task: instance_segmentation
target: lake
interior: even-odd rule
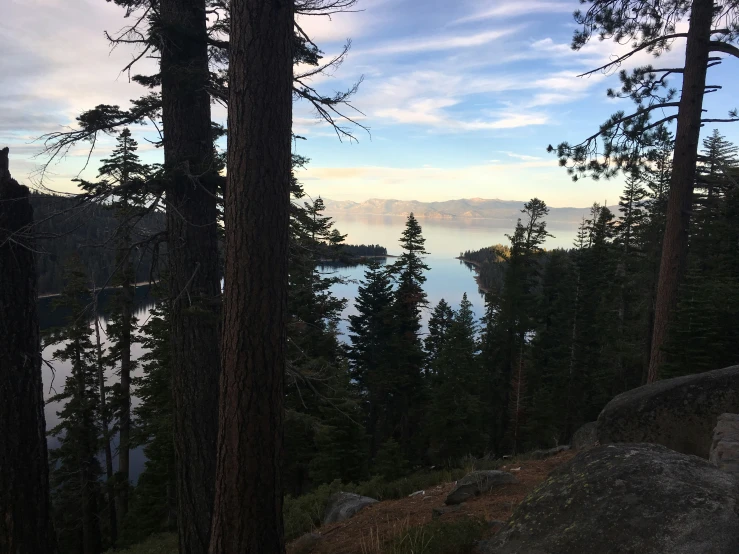
[[[508,244],[505,234],[512,232],[515,222],[476,219],[458,220],[430,220],[420,219],[429,254],[424,260],[430,268],[425,285],[429,306],[423,313],[424,328],[432,308],[443,298],[456,309],[466,292],[479,319],[484,313],[484,299],[477,287],[473,273],[465,263],[455,259],[464,250],[474,250],[499,243]],[[386,247],[390,255],[399,255],[401,251],[398,241],[405,226],[405,217],[375,216],[338,216],[335,225],[341,233],[347,235],[346,242],[350,244],[379,244]],[[333,290],[337,297],[348,299],[340,331],[346,333],[346,318],[355,312],[353,301],[365,270],[363,266],[332,269],[345,278],[346,283],[334,285]],[[45,398],[49,397],[62,388],[70,370],[69,365],[53,359],[53,353],[59,346],[44,347],[43,356],[46,363],[42,366]],[[575,225],[555,224],[548,229],[556,236],[545,243],[546,248],[568,247],[572,245],[576,232]],[[51,309],[52,299],[46,298],[39,301],[41,329],[61,324],[63,317]],[[140,325],[147,319],[154,300],[149,293],[149,286],[137,288],[137,319]],[[146,460],[139,448],[131,453],[132,478],[136,480]],[[46,406],[47,429],[57,424],[58,403],[51,403]],[[99,317],[104,339],[107,326],[105,298],[101,300]],[[139,344],[133,346],[133,356],[137,359],[143,353]],[[49,447],[57,446],[55,439],[49,438]],[[142,370],[138,367],[133,374],[140,375]],[[388,263],[392,263],[394,258],[387,258]],[[109,371],[110,383],[114,377]],[[132,401],[135,406],[138,402],[135,397]],[[342,340],[348,340],[344,333]]]

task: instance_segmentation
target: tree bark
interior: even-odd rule
[[[285,365],[288,282],[289,192],[291,169],[293,3],[276,0],[233,0],[231,11],[228,136],[228,182],[225,206],[226,249],[221,394],[215,503],[210,554],[257,553],[284,554],[282,470]]]
[[[209,544],[215,473],[215,456],[218,430],[219,334],[221,288],[219,265],[215,174],[210,105],[205,0],[160,0],[161,66],[165,168],[168,181],[166,191],[173,364],[174,430],[179,542],[181,554],[205,554]]]
[[[29,201],[29,190],[11,178],[9,171],[8,152],[7,148],[0,151],[0,315],[0,417],[0,551],[4,554],[53,554],[58,551],[52,524],[44,405],[42,385],[40,336],[36,303],[37,295],[36,269],[30,228],[33,223],[33,211]]]
[[[655,309],[655,316],[647,383],[658,380],[660,368],[665,358],[664,347],[667,341],[671,314],[678,300],[679,287],[687,259],[689,223],[696,169],[704,94],[710,45],[714,0],[693,0],[690,23],[687,40],[682,92],[679,108],[666,220]]]

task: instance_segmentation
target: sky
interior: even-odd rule
[[[536,195],[552,206],[588,206],[595,201],[616,204],[623,181],[572,181],[545,147],[564,141],[576,143],[594,132],[614,111],[630,109],[630,101],[607,99],[605,89],[618,84],[618,76],[599,73],[582,79],[576,76],[625,52],[627,47],[595,40],[576,53],[569,46],[575,24],[571,13],[580,6],[578,0],[358,0],[356,12],[302,19],[300,23],[330,60],[349,38],[353,45],[344,63],[330,75],[317,76],[310,83],[326,95],[346,89],[363,79],[352,101],[357,119],[370,130],[354,129],[357,141],[340,141],[303,101],[294,104],[294,132],[306,139],[295,141],[295,151],[311,160],[299,176],[309,193],[337,200],[361,201],[371,198],[435,201],[472,197],[526,200]],[[73,126],[79,112],[103,103],[123,106],[146,91],[120,71],[137,52],[123,45],[111,51],[103,32],[116,32],[126,24],[121,8],[103,0],[4,0],[0,33],[0,146],[11,147],[11,170],[16,180],[38,186],[42,134]],[[73,149],[46,173],[44,184],[59,191],[74,191],[74,177],[94,178],[99,161],[110,153],[114,139],[102,139],[88,164],[85,145]],[[723,117],[736,106],[737,60],[729,59],[709,73],[709,81],[725,88],[706,97],[710,117]],[[155,137],[153,126],[133,128],[145,162],[161,161],[161,152],[146,141]],[[680,64],[684,49],[679,41],[657,64],[668,68]],[[652,62],[650,55],[641,52],[622,66],[626,69]],[[739,129],[726,124],[718,128],[728,139],[739,143]],[[153,72],[156,60],[143,59],[136,73]],[[225,123],[225,109],[214,105],[213,118]]]

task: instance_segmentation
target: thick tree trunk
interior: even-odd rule
[[[218,415],[220,288],[217,220],[210,101],[207,89],[209,78],[207,53],[205,0],[160,0],[161,34],[161,64],[165,165],[168,181],[166,193],[172,329],[174,418],[178,520],[181,554],[204,554],[208,549],[214,488]]]
[[[93,309],[96,340],[96,361],[99,393],[101,425],[106,473],[106,492],[109,515],[110,535],[111,542],[114,546],[117,541],[118,528],[115,501],[115,494],[111,444],[110,439],[110,420],[105,389],[105,380],[102,347],[98,314],[98,292],[95,288],[95,281],[93,277],[93,298],[94,304]]]
[[[713,16],[714,0],[694,0],[687,40],[682,92],[678,114],[672,173],[668,200],[666,225],[662,250],[650,360],[647,382],[657,381],[665,355],[663,348],[667,342],[671,313],[677,302],[679,288],[687,257],[689,223],[695,176],[708,60],[710,49],[710,33]]]
[[[253,0],[232,0],[230,41],[228,182],[225,206],[226,250],[221,395],[216,492],[210,554],[256,553],[281,554],[285,551],[282,512],[282,467],[288,272],[289,196],[291,161],[293,2]]]
[[[7,148],[0,151],[0,346],[0,460],[0,551],[4,554],[54,554],[57,550],[51,515],[47,449],[41,369],[41,352],[37,310],[37,289],[33,242],[29,235],[34,214],[28,198],[29,190],[10,178]]]

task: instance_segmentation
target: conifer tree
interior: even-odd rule
[[[9,148],[0,150],[0,315],[0,447],[0,551],[9,554],[57,554],[57,545],[52,519],[41,363],[41,352],[38,311],[35,242],[29,231],[34,222],[34,210],[29,199],[29,190],[12,178],[9,168]]]
[[[424,341],[429,371],[434,372],[434,364],[439,356],[443,346],[449,338],[449,333],[455,314],[447,302],[442,298],[432,312],[428,324],[428,333]]]
[[[496,418],[499,422],[497,432],[493,439],[494,451],[504,450],[507,446],[516,448],[511,431],[517,434],[526,399],[524,389],[528,343],[527,335],[534,328],[536,319],[536,297],[535,293],[540,281],[542,245],[550,234],[546,229],[545,218],[549,211],[544,201],[534,198],[524,205],[522,212],[526,217],[525,223],[519,218],[513,234],[507,236],[511,242],[510,254],[507,260],[503,288],[489,296],[486,316],[484,342],[493,345],[482,348],[488,360],[484,363],[495,365],[491,377],[495,387],[505,391],[496,403]]]
[[[430,392],[425,425],[430,447],[431,459],[435,464],[449,464],[467,455],[481,456],[486,449],[488,437],[481,395],[483,381],[479,368],[477,333],[477,326],[472,309],[472,305],[465,293],[459,308],[453,315],[446,339],[440,345],[438,355],[432,364],[433,372],[429,379]]]
[[[400,242],[403,252],[396,262],[391,266],[391,271],[396,284],[392,309],[392,335],[391,350],[393,354],[394,370],[389,377],[393,392],[389,412],[396,429],[395,435],[408,460],[414,460],[420,458],[420,421],[423,410],[423,388],[422,371],[424,366],[425,356],[420,335],[421,327],[421,310],[427,306],[426,295],[423,288],[426,278],[424,272],[429,270],[422,257],[427,254],[421,226],[411,212],[408,217]]]
[[[586,0],[587,10],[574,12],[575,21],[583,27],[573,35],[572,49],[579,50],[595,35],[618,43],[631,42],[631,50],[584,75],[614,68],[638,52],[645,51],[659,58],[676,41],[685,40],[685,59],[681,67],[654,67],[650,65],[620,71],[621,89],[607,91],[610,97],[631,98],[637,107],[630,115],[620,110],[603,124],[598,131],[576,146],[561,143],[556,150],[562,164],[576,177],[590,173],[595,177],[613,175],[622,168],[632,168],[643,163],[644,148],[652,144],[655,128],[674,120],[677,126],[673,160],[675,169],[671,174],[665,231],[663,240],[647,381],[652,382],[659,378],[659,370],[664,360],[663,347],[667,338],[671,314],[678,300],[678,290],[687,259],[691,201],[695,182],[698,144],[701,124],[714,121],[739,122],[735,109],[724,119],[703,117],[705,93],[718,91],[721,87],[707,84],[706,78],[709,68],[722,63],[722,58],[711,55],[720,52],[739,58],[739,50],[736,46],[739,11],[733,2],[725,4],[711,0],[662,0],[650,2],[627,0]],[[675,73],[683,75],[680,93],[668,85],[666,78]],[[655,122],[651,121],[651,114],[659,110],[663,117]],[[687,32],[678,32],[678,24],[687,23]]]
[[[123,128],[117,139],[117,145],[109,158],[103,160],[98,175],[105,180],[101,185],[113,193],[112,207],[116,212],[118,223],[115,240],[116,254],[116,268],[112,284],[118,288],[115,293],[108,325],[108,333],[111,343],[108,361],[113,367],[117,367],[120,380],[114,391],[115,414],[118,420],[119,441],[118,454],[118,470],[116,474],[116,513],[118,520],[118,527],[122,527],[127,512],[130,482],[131,416],[131,377],[136,365],[132,358],[131,349],[136,340],[134,333],[136,322],[134,314],[134,301],[135,271],[132,250],[132,237],[137,219],[145,212],[143,200],[146,183],[151,173],[151,168],[141,162],[137,153],[138,145],[128,128]]]
[[[352,379],[357,383],[361,400],[364,405],[367,434],[370,440],[370,457],[374,458],[380,446],[392,435],[393,422],[389,417],[389,406],[394,392],[390,386],[394,366],[391,349],[393,328],[391,308],[394,294],[391,279],[387,271],[377,261],[370,261],[368,265],[362,282],[359,286],[355,302],[356,315],[349,315],[349,336],[351,343],[348,352]]]
[[[154,533],[176,530],[176,507],[174,470],[175,458],[172,424],[173,403],[171,381],[171,369],[172,357],[169,336],[169,310],[166,302],[159,302],[152,308],[147,322],[142,328],[141,344],[144,352],[140,359],[143,375],[132,380],[139,402],[134,410],[135,422],[132,437],[132,446],[142,446],[146,460],[144,470],[139,477],[137,485],[132,492],[131,503],[124,531],[126,542],[136,542]]]
[[[54,358],[69,363],[72,369],[62,392],[49,398],[49,402],[65,402],[58,414],[59,422],[49,433],[59,441],[60,446],[50,452],[54,497],[55,517],[62,552],[75,550],[85,554],[99,554],[102,550],[99,506],[100,488],[99,478],[102,472],[97,456],[100,442],[98,381],[90,327],[86,308],[89,304],[88,280],[81,268],[79,257],[71,260],[66,272],[67,283],[55,306],[66,309],[69,314],[66,326],[52,335],[48,344],[63,344],[54,354]]]

